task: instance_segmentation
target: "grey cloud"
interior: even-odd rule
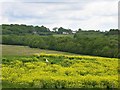
[[[21,3],[9,3],[9,4],[6,3],[5,5],[2,6],[4,7],[3,9],[5,10],[3,10],[3,16],[4,16],[4,18],[7,18],[8,21],[6,23],[26,23],[26,24],[35,24],[35,25],[46,25],[50,27],[55,27],[55,26],[63,26],[63,27],[72,28],[73,29],[79,28],[82,27],[82,28],[87,28],[87,29],[90,28],[91,29],[94,28],[100,28],[100,29],[103,29],[103,28],[109,28],[110,26],[107,26],[105,27],[105,26],[100,26],[100,25],[103,25],[104,23],[109,23],[104,25],[111,25],[111,24],[109,24],[110,21],[111,20],[112,23],[112,20],[115,21],[115,20],[107,19],[107,21],[105,21],[106,19],[105,17],[113,17],[113,18],[117,16],[117,10],[115,10],[116,9],[116,6],[114,8],[113,3],[114,3],[115,6],[117,3],[114,3],[114,2],[116,2],[117,0],[112,1],[112,0],[92,0],[92,3],[91,0],[74,0],[74,1],[77,1],[73,3],[72,0],[68,1],[67,0],[64,0],[64,2],[66,1],[66,3],[40,3],[40,1],[43,2],[43,0],[34,0],[34,2],[38,2],[39,1],[39,3],[23,3],[22,1]],[[99,21],[100,17],[104,17],[104,20],[103,21]],[[117,26],[117,23],[114,22],[113,28]],[[55,0],[50,0],[51,2],[59,2]],[[44,0],[44,2],[48,2],[49,0]],[[29,2],[32,2],[33,0],[29,0]],[[109,8],[113,8],[113,9],[109,10]],[[68,2],[72,2],[72,3],[68,3]],[[102,5],[105,2],[105,4],[104,5]],[[28,1],[28,0],[25,0],[25,1]],[[96,6],[94,7],[94,5]],[[110,11],[108,12],[108,10]],[[95,17],[97,17],[97,19]],[[63,0],[61,1],[62,2]],[[98,18],[98,21],[97,21]]]

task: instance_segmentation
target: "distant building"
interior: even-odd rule
[[[62,34],[70,34],[67,32],[62,32]]]
[[[73,34],[77,32],[78,31],[72,31]]]
[[[35,31],[31,32],[34,34],[37,34],[37,32]]]

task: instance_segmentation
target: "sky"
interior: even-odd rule
[[[43,25],[52,30],[52,28],[57,27],[62,27],[68,29],[77,30],[80,28],[84,30],[96,30],[107,31],[110,29],[117,29],[118,27],[118,1],[120,0],[0,0],[0,24],[24,24],[37,26],[41,26]]]

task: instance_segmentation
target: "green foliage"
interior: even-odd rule
[[[118,57],[119,54],[118,49],[118,40],[117,36],[112,36],[96,35],[98,36],[94,35],[93,36],[85,35],[82,36],[78,34],[78,36],[76,33],[76,37],[72,38],[73,37],[62,37],[50,36],[44,37],[37,35],[26,35],[22,36],[12,35],[3,35],[2,39],[3,39],[2,43],[4,44],[21,45],[28,46],[34,48],[47,49],[61,51],[73,53],[79,54],[92,55],[108,57]]]
[[[65,29],[62,27],[61,27],[57,29],[59,30],[54,32],[54,33],[47,28],[43,26],[39,27],[40,26],[34,26],[20,25],[14,24],[16,25],[10,24],[12,25],[7,25],[3,24],[2,27],[3,29],[2,44],[19,45],[30,46],[28,47],[36,48],[52,50],[62,51],[79,54],[87,55],[91,55],[107,57],[119,57],[120,53],[118,51],[118,35],[119,30],[117,29],[110,29],[110,31],[106,32],[95,31],[93,30],[88,31],[84,31],[80,29],[74,34],[72,34],[72,30],[70,29]],[[62,33],[67,33],[67,35],[66,36]],[[74,37],[73,37],[69,35],[74,35]],[[55,35],[51,35],[54,34],[55,33]],[[56,30],[56,28],[54,29]],[[65,36],[62,36],[63,35]]]
[[[58,29],[57,33],[60,34],[72,34],[72,30],[70,29],[65,29],[62,27],[58,28]]]
[[[44,35],[51,35],[51,33],[49,29],[43,26],[40,27],[38,26],[27,25],[21,24],[22,25],[15,24],[5,25],[7,24],[2,24],[2,30],[3,28],[2,33],[2,34],[7,35],[13,34],[18,35],[22,35],[31,34]]]

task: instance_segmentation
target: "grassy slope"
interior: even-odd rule
[[[32,55],[36,53],[41,53],[54,54],[64,54],[71,55],[72,53],[63,52],[50,50],[47,50],[35,48],[30,48],[27,46],[23,46],[9,45],[0,45],[1,48],[2,46],[2,54],[3,58],[5,56],[27,56]],[[76,55],[78,54],[73,54]]]

